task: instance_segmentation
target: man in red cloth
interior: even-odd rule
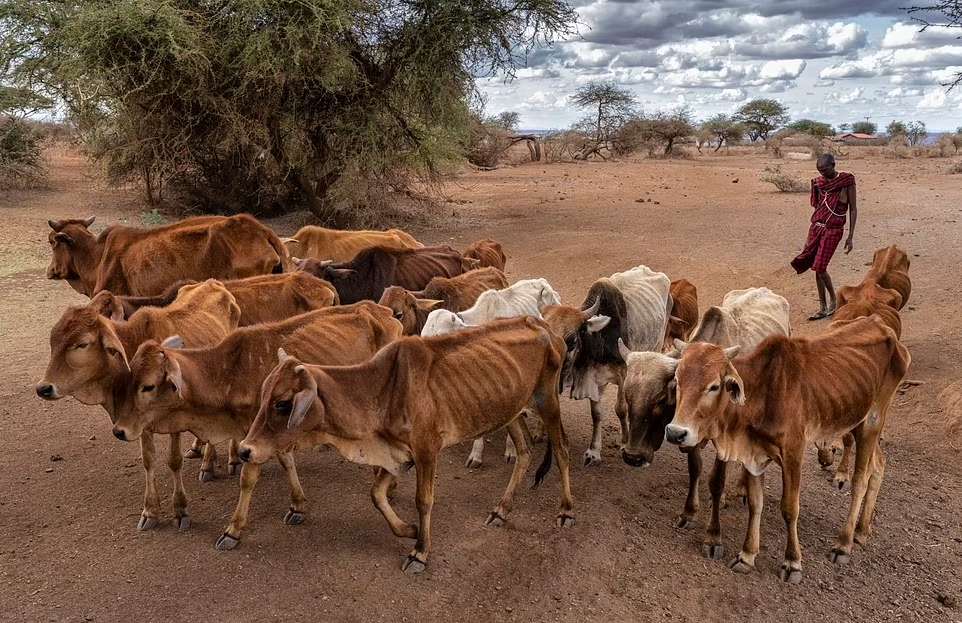
[[[808,234],[803,251],[790,264],[800,274],[810,269],[815,273],[821,309],[808,319],[817,320],[833,315],[836,308],[836,296],[831,279],[827,271],[828,265],[843,235],[847,214],[851,216],[848,234],[844,247],[846,255],[853,249],[853,239],[857,218],[855,177],[850,173],[835,171],[835,157],[829,154],[824,154],[818,158],[816,167],[820,175],[811,181],[810,203],[814,209]]]

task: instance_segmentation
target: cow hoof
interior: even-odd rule
[[[235,463],[233,464],[229,464],[227,470],[228,475],[232,476],[239,475],[241,468],[241,463]]]
[[[839,565],[843,565],[848,563],[850,559],[850,553],[843,550],[839,548],[833,548],[829,556],[831,561],[835,564]]]
[[[177,527],[178,531],[185,531],[189,529],[191,525],[191,521],[189,515],[183,515],[176,519]]]
[[[426,570],[426,563],[418,559],[415,554],[410,554],[402,564],[402,571],[405,573],[414,575],[422,573]]]
[[[480,468],[482,464],[482,460],[473,456],[469,456],[465,463],[465,467],[469,469],[475,469]]]
[[[600,451],[589,449],[584,452],[584,466],[586,467],[596,465],[600,465],[602,462]]]
[[[557,518],[557,525],[562,528],[573,527],[575,524],[575,517],[572,515],[564,514],[560,514]]]
[[[137,525],[138,531],[143,531],[150,530],[154,528],[158,525],[158,521],[156,517],[142,515]]]
[[[297,511],[293,510],[289,510],[285,515],[283,521],[287,525],[293,526],[300,525],[305,522],[305,517],[304,513]]]
[[[210,482],[215,480],[215,475],[213,470],[201,470],[199,473],[198,478],[200,482]]]
[[[740,555],[729,564],[729,568],[736,573],[745,574],[751,573],[754,569],[754,565],[747,562]]]
[[[799,584],[802,579],[802,573],[801,564],[796,561],[783,561],[780,571],[780,578],[785,582],[792,584]]]
[[[215,549],[222,551],[229,551],[234,549],[239,543],[239,538],[235,538],[226,533],[225,533],[219,537],[215,544]]]
[[[507,454],[507,452],[504,456],[504,460],[506,464],[512,464],[516,462],[516,454]]]
[[[863,530],[856,530],[854,537],[854,542],[858,544],[863,546],[867,543],[870,538],[872,533],[871,529],[861,531]]]
[[[722,544],[712,544],[706,543],[702,545],[703,555],[707,558],[713,560],[722,560],[724,553],[724,548]]]
[[[679,528],[684,529],[692,528],[695,524],[693,518],[683,515],[676,519],[675,525]]]
[[[844,489],[849,480],[848,475],[836,475],[833,480],[834,484],[840,492]]]
[[[506,519],[499,513],[495,511],[491,511],[486,519],[484,523],[486,526],[497,527],[501,527],[505,525]]]
[[[202,450],[198,448],[189,448],[184,454],[184,458],[189,459],[198,459],[202,458],[203,454]]]

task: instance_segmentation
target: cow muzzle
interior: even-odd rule
[[[651,465],[651,454],[638,454],[631,452],[626,448],[622,450],[622,459],[628,466],[645,468]]]
[[[119,426],[114,426],[112,430],[113,434],[118,440],[125,441],[132,441],[134,438],[128,430],[123,427]]]
[[[666,427],[665,434],[665,438],[668,442],[676,445],[689,446],[695,445],[696,441],[695,436],[691,430],[686,427],[670,424]]]
[[[42,381],[36,385],[35,389],[37,396],[45,400],[56,400],[62,397],[57,390],[56,386],[50,383],[47,383]]]

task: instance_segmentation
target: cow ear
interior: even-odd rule
[[[303,365],[297,365],[294,370],[305,385],[305,387],[295,394],[292,401],[292,410],[287,425],[288,429],[294,429],[302,424],[308,412],[313,405],[317,397],[317,387],[316,382],[311,374],[307,371]]]
[[[438,308],[443,305],[445,301],[436,299],[415,299],[417,307],[422,310],[429,312],[433,310]]]
[[[601,315],[597,315],[589,318],[586,323],[588,333],[595,333],[600,331],[609,325],[611,319],[609,316]]]
[[[182,337],[178,335],[172,335],[163,340],[161,344],[162,348],[179,349],[184,348],[185,345]]]
[[[284,349],[285,348],[279,347],[277,353],[279,363],[284,363],[289,357],[289,356]]]
[[[475,269],[479,268],[481,264],[480,260],[474,258],[462,257],[461,263],[463,272],[468,272]]]
[[[63,232],[57,232],[54,236],[54,240],[62,243],[67,245],[71,245],[74,243],[74,239],[69,235]]]
[[[723,349],[725,355],[727,359],[731,360],[735,358],[738,354],[741,349],[741,345],[736,345],[731,347]]]
[[[725,390],[729,392],[731,401],[736,404],[742,406],[745,404],[746,400],[743,381],[733,366],[729,364],[727,373],[724,379]]]
[[[97,293],[88,305],[100,315],[110,319],[110,320],[119,322],[125,319],[124,309],[122,303],[109,291],[103,290]]]
[[[129,364],[122,343],[113,328],[105,323],[101,323],[101,343],[104,350],[109,356],[118,358],[123,364],[125,368],[129,371]]]
[[[631,352],[624,343],[622,339],[619,336],[618,341],[618,346],[619,352],[622,358],[627,362],[629,356]]]
[[[178,395],[182,400],[185,396],[185,384],[179,363],[173,358],[165,354],[164,359],[164,369],[166,380],[171,384]]]
[[[82,221],[83,225],[85,228],[89,228],[95,221],[96,217],[94,216],[90,216]]]
[[[55,232],[59,232],[64,226],[63,221],[60,221],[51,219],[47,221],[50,228]]]
[[[673,406],[676,402],[677,381],[674,375],[669,381],[666,392],[666,399],[668,404]]]

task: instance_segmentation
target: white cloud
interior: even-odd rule
[[[798,78],[807,66],[807,63],[803,60],[778,60],[776,61],[768,61],[761,67],[759,76],[763,79],[774,80],[792,80]]]
[[[921,110],[932,109],[940,109],[945,107],[947,98],[946,90],[941,88],[938,88],[927,91],[917,105],[917,108]]]
[[[959,31],[942,28],[928,28],[922,32],[920,24],[899,22],[888,27],[881,42],[881,48],[885,49],[926,47],[950,44],[958,41]]]

